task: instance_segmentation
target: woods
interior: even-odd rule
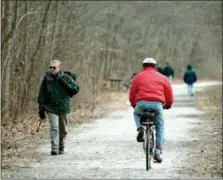
[[[64,70],[68,70],[77,73],[77,81],[81,88],[80,92],[74,100],[73,105],[78,107],[81,103],[90,102],[87,104],[92,104],[96,96],[100,94],[103,86],[103,82],[113,76],[117,76],[122,79],[130,77],[132,73],[140,71],[142,60],[146,57],[154,57],[162,67],[167,59],[175,69],[177,77],[182,78],[185,66],[190,62],[195,68],[200,78],[221,78],[222,68],[222,1],[181,1],[147,1],[116,1],[118,2],[109,1],[2,1],[1,12],[2,27],[1,50],[2,54],[1,67],[1,88],[2,96],[1,107],[2,121],[5,122],[9,119],[15,120],[19,117],[31,112],[36,109],[37,104],[36,99],[40,83],[44,74],[48,69],[49,61],[53,59],[58,59],[62,61]]]

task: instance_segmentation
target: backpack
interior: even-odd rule
[[[76,81],[76,74],[72,73],[69,71],[63,71],[63,73],[67,74],[69,76],[75,81]]]
[[[71,89],[68,90],[69,92],[70,97],[72,98],[73,96],[74,95],[78,93],[79,91],[79,87],[76,83],[76,74],[72,73],[69,71],[63,71],[63,73],[67,75],[73,79],[74,81],[75,86]]]

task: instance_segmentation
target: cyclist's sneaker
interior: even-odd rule
[[[143,137],[144,133],[143,127],[140,127],[136,130],[138,131],[137,140],[139,142],[143,142],[144,141]]]
[[[64,148],[59,147],[59,153],[60,155],[64,154]]]
[[[162,158],[161,158],[160,154],[155,154],[154,157],[154,162],[157,163],[161,163],[162,162]]]
[[[155,154],[161,154],[161,150],[160,149],[156,147],[155,152]]]
[[[53,150],[51,151],[51,155],[57,155],[59,153],[57,151]]]

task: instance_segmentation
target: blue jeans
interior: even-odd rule
[[[145,101],[138,101],[135,108],[134,113],[134,118],[136,125],[137,129],[142,126],[140,123],[140,118],[142,114],[142,110],[145,109],[149,108],[154,110],[157,112],[156,117],[155,125],[156,135],[155,133],[156,139],[156,148],[162,150],[162,148],[164,140],[164,123],[163,108],[163,104],[160,102],[155,102],[149,101],[151,102]]]
[[[51,149],[52,151],[56,151],[58,148],[59,145],[59,148],[64,148],[64,143],[67,133],[67,121],[66,114],[61,115],[57,115],[52,113],[48,113],[48,115],[50,123],[50,133],[51,145]]]
[[[194,91],[193,84],[188,84],[188,93],[191,97],[193,95]]]
[[[171,76],[167,76],[168,81],[171,83],[172,83],[172,81],[173,77]]]

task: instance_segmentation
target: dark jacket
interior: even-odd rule
[[[61,71],[57,74],[57,78],[56,78],[49,72],[45,75],[42,81],[41,86],[40,88],[37,102],[41,105],[45,105],[47,111],[58,115],[71,112],[70,111],[70,98],[79,91],[79,87],[72,78],[67,75]]]
[[[163,75],[168,76],[173,76],[174,78],[174,71],[172,67],[171,66],[167,66],[163,68]]]
[[[191,70],[186,70],[184,74],[184,82],[188,84],[192,84],[196,82],[197,80],[197,76],[194,70],[193,69]]]
[[[161,67],[157,67],[157,71],[162,74],[163,74],[163,69]]]

